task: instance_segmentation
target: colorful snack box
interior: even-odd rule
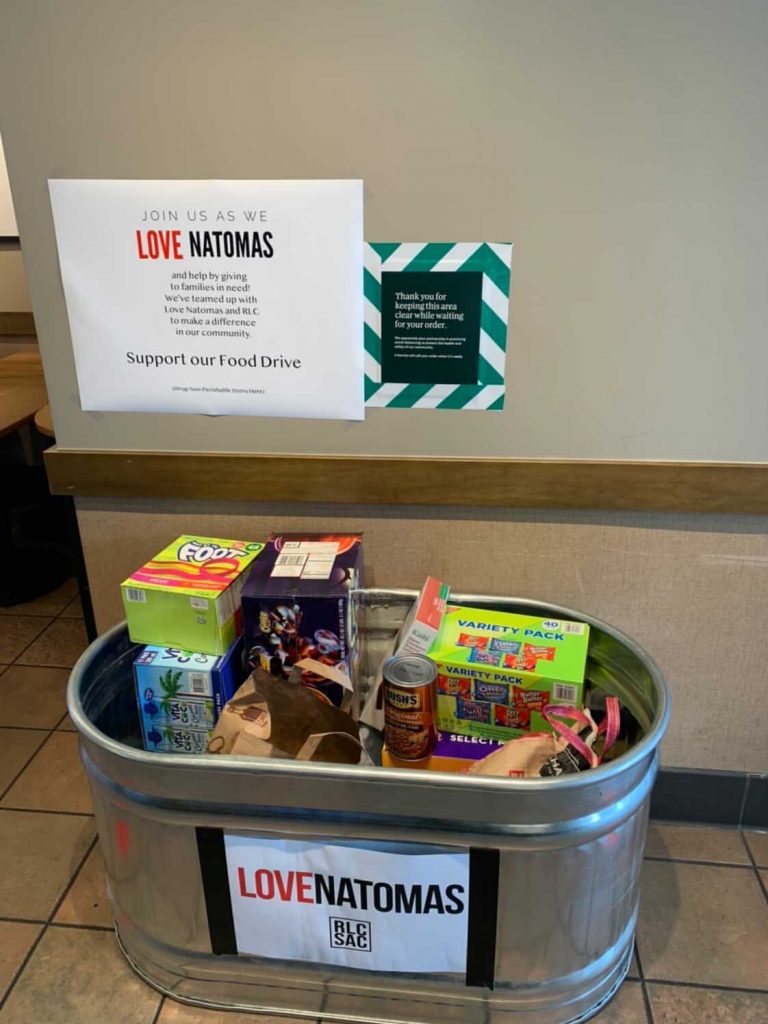
[[[439,735],[435,749],[428,760],[416,762],[399,760],[391,755],[385,746],[382,752],[382,767],[399,767],[454,772],[465,772],[474,764],[501,747],[503,743],[485,738],[446,733]]]
[[[250,565],[264,547],[263,543],[182,535],[122,583],[121,590],[130,638],[137,643],[163,645],[215,655],[223,655],[241,631],[240,593]]]
[[[580,708],[583,702],[584,680],[590,628],[584,623],[462,607],[449,606],[444,616],[441,630],[428,655],[438,667],[437,725],[441,732],[505,741],[526,733],[552,731],[541,714],[546,704],[560,704]]]
[[[199,752],[203,750],[224,706],[241,683],[245,675],[242,638],[238,638],[222,657],[158,646],[146,646],[134,660],[133,671],[145,749],[153,751],[170,751]],[[186,733],[203,733],[206,739],[204,744],[201,737],[188,737]],[[188,750],[197,744],[201,750]]]
[[[242,597],[246,657],[251,668],[261,667],[275,676],[286,678],[292,665],[308,658],[336,668],[352,678],[356,678],[358,653],[355,591],[362,586],[362,535],[310,534],[271,534],[263,552],[253,566],[243,588]],[[348,692],[339,684],[310,671],[302,671],[302,683],[315,690],[317,695],[338,707],[348,705]]]

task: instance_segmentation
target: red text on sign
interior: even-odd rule
[[[139,259],[151,259],[180,260],[184,258],[181,248],[181,232],[177,230],[149,230],[145,232],[136,230],[136,239]]]

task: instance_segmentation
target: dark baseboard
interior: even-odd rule
[[[768,829],[768,776],[745,773],[679,769],[660,769],[653,791],[650,814],[652,819],[677,822],[735,826],[747,828]]]

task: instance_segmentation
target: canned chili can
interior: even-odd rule
[[[403,654],[389,657],[382,666],[383,685],[384,731],[385,744],[392,757],[402,760],[419,761],[429,758],[437,743],[436,716],[436,665],[426,657],[418,654]]]

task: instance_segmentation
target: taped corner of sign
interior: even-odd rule
[[[312,658],[306,658],[295,663],[297,667],[303,670],[312,672],[320,676],[336,683],[349,692],[353,692],[353,685],[351,679],[346,674],[335,668],[317,660]]]

